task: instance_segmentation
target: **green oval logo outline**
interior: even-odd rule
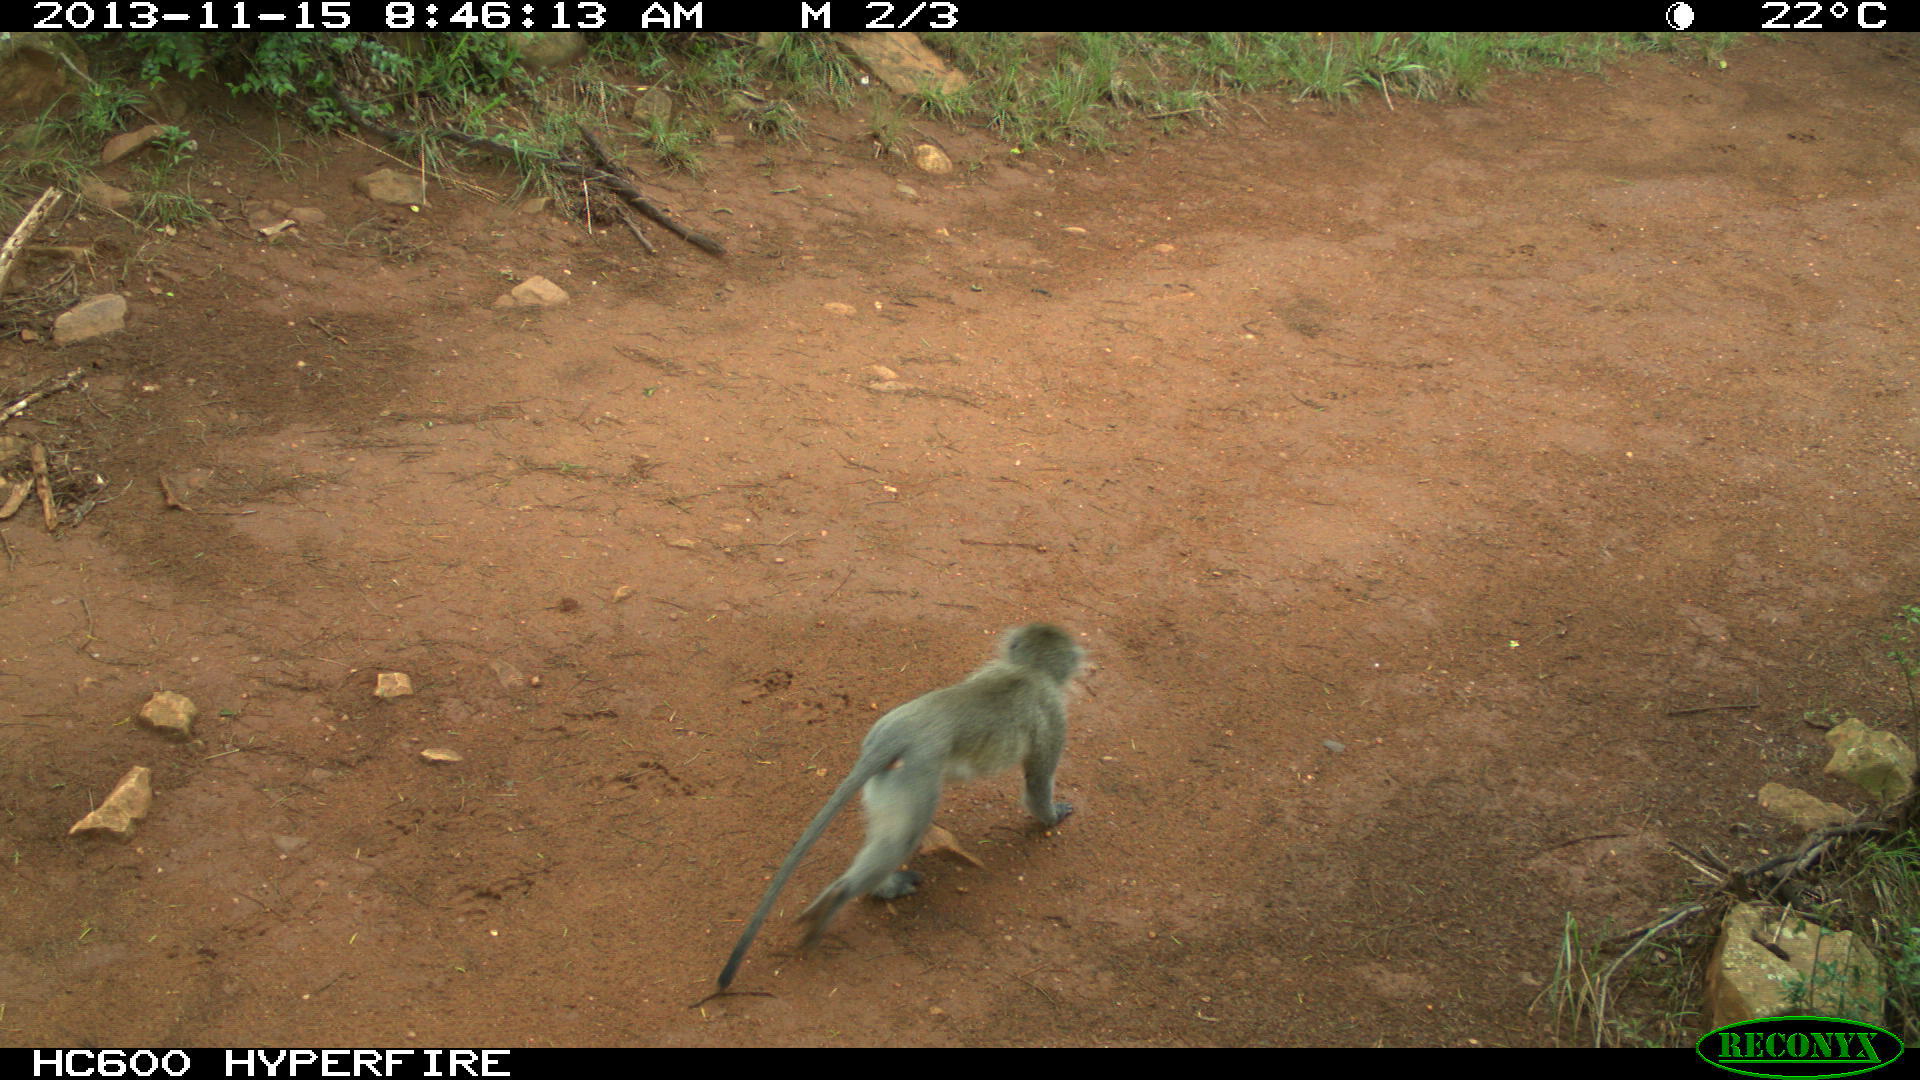
[[[1695,1043],[1696,1054],[1709,1065],[1733,1073],[1770,1080],[1835,1080],[1871,1072],[1892,1064],[1904,1056],[1906,1048],[1898,1037],[1886,1029],[1856,1019],[1826,1016],[1795,1015],[1757,1018],[1722,1025],[1703,1034]],[[1706,1049],[1709,1040],[1735,1029],[1757,1025],[1794,1024],[1812,1022],[1838,1025],[1876,1034],[1890,1040],[1896,1051],[1880,1060],[1846,1071],[1818,1073],[1804,1072],[1762,1072],[1733,1066],[1715,1059]],[[1819,1067],[1814,1062],[1808,1061],[1807,1068]]]

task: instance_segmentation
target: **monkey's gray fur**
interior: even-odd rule
[[[922,875],[898,869],[914,852],[932,820],[944,784],[1023,765],[1026,809],[1045,826],[1059,825],[1075,808],[1054,800],[1053,778],[1065,741],[1065,687],[1082,665],[1083,652],[1066,631],[1049,624],[1035,623],[1008,630],[1000,641],[999,656],[955,685],[930,692],[885,714],[870,728],[855,766],[811,821],[777,871],[717,980],[722,991],[729,985],[781,889],[811,846],[857,790],[862,793],[866,816],[866,841],[847,870],[802,912],[803,947],[813,944],[843,905],[866,894],[889,900],[913,893]]]

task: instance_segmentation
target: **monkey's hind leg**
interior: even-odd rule
[[[862,788],[867,830],[865,843],[848,869],[802,912],[799,918],[806,928],[802,947],[814,944],[841,907],[851,900],[870,894],[887,901],[913,893],[923,875],[898,868],[914,853],[934,816],[942,780],[938,769],[917,768],[902,761],[900,766],[877,775]]]

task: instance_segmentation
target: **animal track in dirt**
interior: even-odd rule
[[[664,764],[656,761],[643,760],[636,763],[632,769],[601,778],[601,784],[633,790],[645,790],[668,795],[691,796],[695,795],[695,787],[683,780]]]

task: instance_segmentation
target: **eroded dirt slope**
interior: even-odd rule
[[[50,398],[8,429],[65,433],[123,495],[56,539],[15,518],[0,593],[0,839],[0,1038],[22,1044],[1539,1044],[1555,1034],[1531,1012],[1566,913],[1629,924],[1655,911],[1687,871],[1664,850],[1676,838],[1740,861],[1778,839],[1746,793],[1789,776],[1828,796],[1806,707],[1810,656],[1913,595],[1920,101],[1911,42],[1821,37],[1742,49],[1724,72],[1664,61],[1506,81],[1479,104],[1231,109],[1224,124],[1107,160],[1007,155],[976,133],[946,140],[976,171],[937,181],[872,158],[854,119],[828,120],[804,148],[741,147],[698,182],[655,177],[665,201],[733,246],[720,262],[664,237],[660,257],[443,186],[421,214],[373,210],[348,187],[377,157],[331,143],[290,180],[254,168],[237,133],[198,132],[237,217],[248,199],[323,206],[330,223],[270,247],[228,226],[193,230],[133,263],[131,330],[63,353],[0,343],[0,375],[22,387],[79,359],[99,365],[86,393]],[[1010,777],[953,790],[940,817],[987,866],[932,861],[920,896],[850,909],[821,953],[797,959],[778,919],[728,996],[696,1008],[767,876],[880,710],[966,672],[1004,626],[1038,617],[1082,632],[1097,665],[1076,704],[1063,790],[1081,812],[1052,837],[1024,825]],[[63,833],[133,763],[155,768],[155,810],[130,844],[75,842]],[[123,721],[151,691],[171,688],[201,703],[203,742],[173,747]],[[497,313],[490,300],[536,272],[573,291],[564,310]],[[782,907],[791,915],[857,842],[849,823],[825,841]],[[197,513],[164,508],[157,474],[200,469]],[[419,693],[387,703],[370,696],[375,670],[408,671]],[[463,764],[426,766],[424,747],[457,749]]]

